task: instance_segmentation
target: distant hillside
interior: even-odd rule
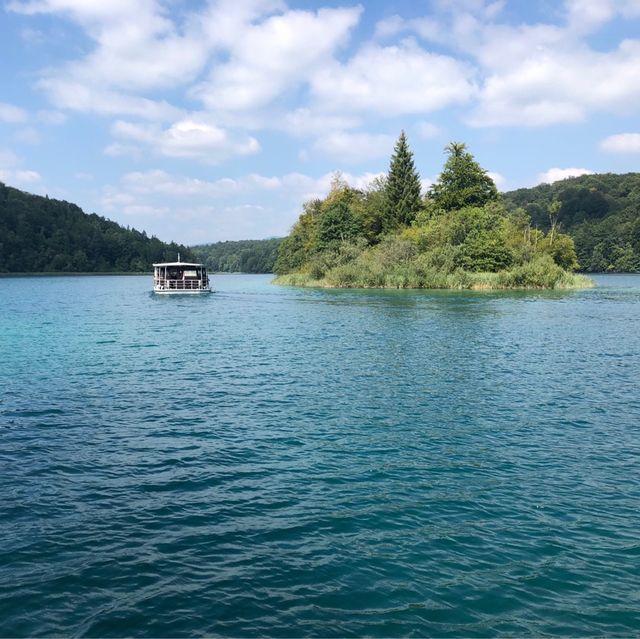
[[[558,220],[561,230],[574,238],[577,254],[582,270],[590,272],[640,272],[640,173],[628,173],[623,175],[613,174],[585,175],[527,189],[519,189],[502,195],[510,208],[523,207],[531,217],[533,224],[545,230],[549,227],[548,206],[556,198],[561,204]]]
[[[95,214],[86,214],[75,204],[30,194],[0,183],[0,272],[140,272],[150,270],[152,262],[176,259],[179,251],[182,259],[191,259],[191,253],[186,247],[173,243],[167,244],[154,237],[148,237],[146,233],[126,228]]]
[[[254,240],[228,241],[191,247],[191,251],[198,260],[206,264],[210,271],[216,272],[272,273],[279,246],[283,238],[276,238],[264,240]]]

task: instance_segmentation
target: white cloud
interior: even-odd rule
[[[182,114],[181,110],[164,101],[158,101],[136,96],[128,95],[86,83],[62,76],[54,76],[42,79],[37,85],[46,92],[49,98],[58,108],[104,115],[129,115],[151,120],[157,120],[161,121],[174,119]]]
[[[430,187],[437,181],[437,178],[432,178],[426,177],[428,178],[421,178],[420,183],[421,181],[421,191],[423,194],[427,192]]]
[[[487,171],[487,175],[493,180],[499,190],[504,190],[505,186],[507,182],[506,178],[501,174],[497,172]]]
[[[45,69],[38,85],[58,108],[103,114],[127,114],[152,119],[165,119],[177,116],[176,109],[165,102],[157,102],[135,94],[153,89],[172,88],[186,84],[195,78],[207,62],[209,46],[196,19],[186,19],[183,27],[168,18],[161,4],[156,0],[115,0],[108,2],[97,0],[43,0],[21,1],[15,0],[7,5],[9,9],[23,14],[56,13],[65,15],[82,27],[95,46],[87,55],[62,66]]]
[[[12,150],[5,148],[0,148],[0,181],[11,186],[18,187],[27,187],[39,182],[42,178],[37,171],[22,168],[22,160]]]
[[[640,98],[640,39],[621,40],[614,49],[592,48],[586,38],[589,33],[596,30],[616,16],[634,17],[640,16],[640,3],[636,0],[567,0],[564,8],[567,23],[514,24],[498,22],[503,3],[489,3],[478,0],[439,3],[440,11],[426,17],[403,21],[393,20],[379,26],[381,30],[412,31],[422,38],[474,61],[476,77],[480,79],[477,99],[465,122],[473,126],[543,126],[584,121],[593,112],[604,112],[629,115],[635,112]],[[563,11],[561,6],[556,13],[559,18]]]
[[[123,207],[122,209],[125,214],[130,216],[155,217],[162,217],[171,211],[168,207],[158,207],[141,204],[131,204]]]
[[[22,123],[27,121],[28,115],[24,109],[11,104],[0,102],[0,122],[11,123]]]
[[[38,172],[31,170],[16,169],[10,170],[0,168],[0,181],[15,187],[27,187],[41,181],[41,176]]]
[[[618,14],[626,18],[634,18],[640,16],[640,2],[636,0],[565,0],[565,6],[568,28],[580,34],[588,34],[603,26]]]
[[[0,167],[5,169],[14,167],[20,164],[20,159],[14,152],[9,149],[0,147]]]
[[[183,176],[176,176],[162,170],[150,170],[124,174],[122,181],[125,189],[117,192],[138,195],[161,194],[164,198],[170,197],[175,199],[201,197],[223,199],[233,196],[257,193],[281,193],[301,204],[307,197],[322,197],[328,194],[334,173],[327,173],[319,177],[313,177],[305,174],[294,172],[279,176],[265,176],[254,173],[235,178],[225,177],[211,181]],[[380,174],[366,173],[359,175],[343,173],[345,180],[355,188],[363,188]]]
[[[123,144],[118,142],[114,142],[106,146],[103,151],[104,154],[111,157],[122,157],[127,156],[134,159],[139,160],[144,157],[143,148],[140,146],[132,144]]]
[[[285,114],[283,118],[279,119],[277,126],[283,130],[291,134],[299,137],[316,136],[322,136],[331,131],[341,131],[357,127],[360,123],[360,119],[352,114],[330,113],[322,112],[304,107],[302,107]]]
[[[404,31],[409,27],[409,23],[399,15],[392,15],[376,23],[375,28],[375,37],[379,39],[384,39],[393,37]]]
[[[473,93],[474,87],[471,80],[472,72],[466,65],[450,57],[427,52],[410,39],[397,46],[382,47],[372,44],[364,46],[345,65],[335,62],[320,69],[311,79],[312,94],[324,108],[340,112],[366,111],[389,117],[434,111],[449,105],[467,101]]]
[[[175,198],[197,196],[218,197],[232,194],[238,190],[237,181],[230,178],[224,178],[214,181],[207,181],[189,177],[175,176],[161,170],[151,170],[140,172],[133,172],[126,174],[123,178],[123,183],[128,191],[138,194],[147,194],[154,193]]]
[[[17,130],[13,135],[13,139],[18,142],[31,145],[35,145],[41,143],[41,137],[38,131],[33,127],[24,127]]]
[[[188,21],[182,30],[166,16],[161,4],[155,0],[112,0],[108,2],[97,0],[36,0],[24,2],[15,0],[8,5],[9,10],[30,15],[41,13],[63,13],[82,26],[96,44],[95,49],[82,59],[74,61],[52,73],[79,83],[129,90],[169,87],[188,82],[207,62],[207,45],[203,36],[197,27],[197,21]]]
[[[594,171],[584,168],[569,168],[563,169],[554,167],[539,175],[536,183],[551,183],[572,177],[577,177],[582,175],[593,174]]]
[[[191,94],[201,100],[210,110],[253,110],[267,105],[287,91],[306,80],[309,74],[329,63],[336,48],[345,42],[350,31],[358,22],[362,9],[357,7],[342,9],[320,9],[316,12],[292,11],[270,17],[263,22],[246,29],[237,42],[233,44],[229,61],[214,67],[208,81],[199,84]]]
[[[439,127],[432,123],[424,121],[417,122],[417,132],[421,138],[427,140],[432,139],[437,137],[441,134],[441,130]]]
[[[240,2],[236,0],[214,0],[209,3],[207,10],[199,18],[206,38],[213,46],[225,49],[231,49],[243,38],[247,30],[264,18],[276,13],[286,12],[287,6],[283,0],[244,0]]]
[[[598,28],[607,22],[613,17],[614,11],[613,3],[606,0],[567,0],[566,4],[567,22],[570,28],[581,33],[589,33]]]
[[[138,124],[117,120],[112,127],[112,134],[121,139],[145,145],[155,154],[170,157],[195,159],[214,164],[231,156],[256,154],[261,148],[255,138],[243,135],[233,136],[226,130],[200,119],[184,118],[164,129],[154,124]],[[126,154],[138,154],[139,146],[128,144],[120,145],[116,144],[108,146],[106,152],[111,155]]]
[[[192,244],[227,239],[262,238],[286,234],[299,215],[303,202],[312,198],[326,196],[330,189],[334,173],[313,176],[295,172],[277,176],[251,174],[207,180],[181,175],[176,175],[160,170],[129,172],[123,176],[119,183],[106,188],[101,199],[101,208],[114,219],[141,227],[161,237]],[[355,174],[344,173],[343,177],[355,188],[364,188],[380,174],[371,173]]]
[[[363,132],[355,132],[335,131],[319,137],[313,148],[347,163],[355,163],[372,158],[388,157],[392,152],[395,139],[392,135],[378,134],[371,134]]]
[[[37,114],[38,120],[45,124],[57,126],[61,125],[65,123],[67,118],[65,114],[61,112],[57,111],[47,110],[40,110]]]
[[[606,111],[620,113],[630,113],[634,111],[640,96],[640,41],[623,41],[615,51],[603,53],[592,51],[582,47],[565,50],[554,48],[532,48],[530,54],[507,65],[503,62],[489,74],[482,88],[479,98],[479,103],[469,120],[472,125],[481,126],[528,125],[532,126],[584,121],[591,111]]]
[[[601,141],[600,148],[605,151],[612,153],[640,153],[640,133],[625,133],[610,136]]]

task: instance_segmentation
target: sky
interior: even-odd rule
[[[638,171],[640,160],[640,0],[390,0],[359,3],[265,0],[0,0],[0,181],[24,190],[76,203],[84,209],[161,238],[189,244],[284,236],[298,217],[304,200],[325,195],[337,170],[353,187],[364,188],[376,176],[387,171],[395,141],[404,129],[425,189],[436,180],[445,160],[444,147],[451,141],[463,142],[504,191],[587,173]]]

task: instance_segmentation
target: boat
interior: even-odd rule
[[[160,294],[195,294],[210,293],[211,291],[209,280],[206,267],[199,263],[181,262],[178,254],[178,261],[174,262],[154,263],[154,277],[153,292]]]

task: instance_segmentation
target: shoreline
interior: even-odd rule
[[[535,286],[531,285],[519,286],[511,285],[500,282],[500,273],[466,273],[469,279],[448,285],[431,285],[417,286],[400,284],[396,281],[378,285],[362,285],[358,282],[351,285],[343,283],[339,285],[332,283],[325,278],[316,280],[306,273],[291,273],[276,277],[271,283],[275,285],[302,288],[340,289],[349,290],[444,290],[459,291],[463,290],[480,291],[528,291],[579,290],[595,288],[596,284],[591,278],[583,274],[575,273],[569,273],[553,286]]]

